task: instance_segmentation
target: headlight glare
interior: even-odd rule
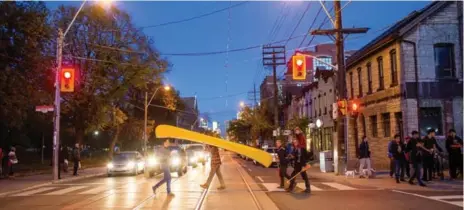
[[[129,161],[131,162],[128,162],[127,167],[130,168],[134,168],[135,167],[135,163],[133,161]]]
[[[108,163],[107,166],[108,169],[111,169],[115,166],[111,163]]]

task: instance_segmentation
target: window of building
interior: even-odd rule
[[[395,133],[401,134],[399,135],[403,138],[404,137],[403,130],[402,112],[396,112],[395,115],[396,127],[395,131],[397,132]]]
[[[367,136],[366,129],[366,124],[364,115],[361,115],[360,117],[362,129],[363,135]]]
[[[370,124],[372,137],[376,137],[378,136],[377,125],[377,116],[375,115],[371,116],[370,117]]]
[[[436,77],[439,78],[451,78],[455,76],[454,73],[455,69],[454,54],[454,45],[449,43],[443,43],[439,44],[435,44],[434,47],[434,55],[435,65]]]
[[[322,56],[320,57],[316,57],[319,59],[313,59],[313,69],[319,69],[328,70],[332,70],[332,66],[330,66],[332,63],[332,57],[326,56]]]
[[[358,76],[358,90],[359,92],[358,95],[359,93],[358,98],[359,98],[363,96],[362,85],[362,74],[360,66],[357,70]]]
[[[349,75],[350,75],[349,80],[350,78],[350,97],[353,98],[354,98],[354,94],[353,79],[353,72],[350,72]]]
[[[384,88],[384,76],[383,63],[383,59],[382,57],[378,57],[377,59],[378,67],[379,82],[379,86],[378,90],[383,90]]]
[[[368,85],[368,93],[372,93],[372,72],[371,63],[369,63],[371,62],[367,63],[366,67],[367,69]]]
[[[383,113],[382,116],[382,128],[384,133],[384,137],[390,137],[391,135],[391,128],[390,117],[390,113]]]
[[[443,135],[442,118],[442,111],[440,107],[428,107],[426,108],[420,108],[420,113],[419,122],[420,132],[422,136],[426,134],[428,129],[435,129],[436,133],[436,135]]]
[[[397,57],[396,50],[391,50],[390,52],[390,56],[391,74],[391,86],[399,85],[398,84],[398,80],[397,63]]]
[[[327,106],[325,106],[324,109],[324,115],[327,115]]]

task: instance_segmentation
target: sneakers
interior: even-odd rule
[[[205,184],[201,184],[200,187],[204,189],[207,189],[208,187],[209,186]]]
[[[176,195],[171,192],[170,192],[166,194],[168,195],[166,196],[170,197],[174,197]]]
[[[309,188],[304,191],[306,193],[311,193],[311,189]]]
[[[157,190],[155,186],[153,186],[152,189],[154,195],[156,195],[156,190]]]
[[[225,186],[221,186],[216,189],[218,190],[223,190],[227,188]]]
[[[286,188],[282,185],[276,188],[280,189],[282,189]]]

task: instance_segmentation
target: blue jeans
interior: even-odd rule
[[[411,176],[410,181],[412,182],[415,178],[417,179],[419,184],[423,184],[421,175],[421,171],[423,167],[422,163],[413,163],[412,166],[414,169],[414,171],[412,175]]]
[[[395,167],[394,166],[395,172],[395,176],[398,180],[399,178],[403,179],[404,177],[404,173],[405,165],[404,167],[405,162],[403,160],[399,159],[395,159],[394,161]]]
[[[153,188],[155,189],[159,188],[162,184],[166,183],[167,189],[167,193],[171,193],[171,175],[170,170],[168,165],[162,165],[163,175],[163,179],[158,182]]]

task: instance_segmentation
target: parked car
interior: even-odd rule
[[[136,175],[140,173],[143,173],[145,166],[145,162],[143,157],[139,152],[135,151],[127,151],[123,152],[120,152],[113,155],[112,159],[107,165],[107,172],[108,176],[111,176],[117,174],[127,174]]]
[[[161,169],[159,161],[157,157],[156,156],[156,148],[154,152],[148,153],[145,162],[145,173],[149,176],[147,177],[152,177],[156,174],[160,173],[161,171]]]

